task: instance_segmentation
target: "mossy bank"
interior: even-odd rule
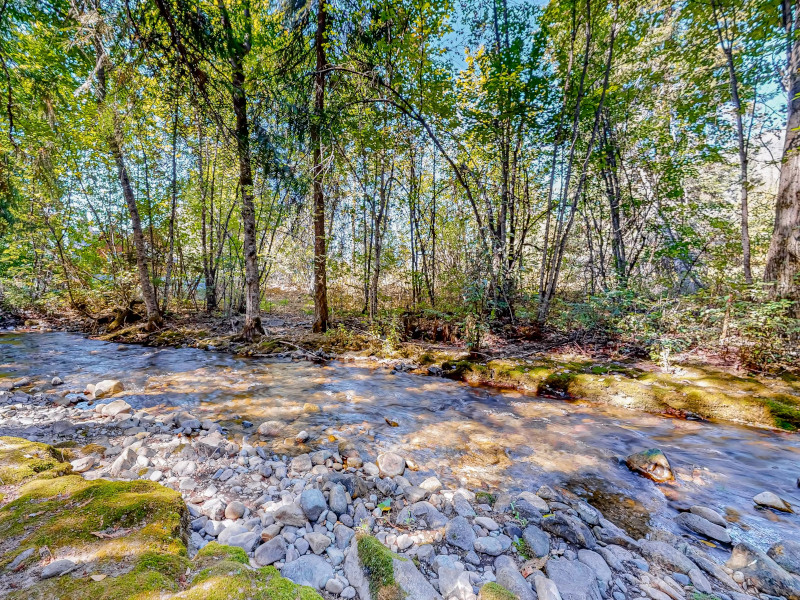
[[[4,436],[0,441],[0,477],[2,481],[0,507],[0,595],[15,600],[79,600],[87,598],[98,600],[200,599],[205,600],[320,600],[320,596],[310,588],[297,586],[283,577],[273,567],[251,568],[246,554],[238,548],[209,544],[190,560],[187,550],[188,510],[179,492],[148,481],[88,481],[74,473],[59,448]]]

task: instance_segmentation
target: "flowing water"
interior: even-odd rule
[[[251,435],[256,429],[242,429],[241,419],[257,424],[268,419],[287,422],[287,437],[305,428],[319,446],[334,445],[328,435],[352,440],[374,458],[378,452],[391,449],[412,457],[421,469],[473,489],[516,491],[536,488],[542,484],[561,485],[584,497],[636,537],[656,527],[681,532],[671,519],[679,508],[701,503],[728,515],[731,537],[767,547],[780,539],[800,540],[800,516],[754,508],[752,496],[769,489],[800,508],[800,436],[732,425],[687,421],[576,402],[567,402],[518,393],[477,388],[443,379],[393,372],[384,365],[341,362],[316,365],[303,361],[248,359],[194,349],[150,348],[88,340],[77,334],[12,332],[0,335],[0,377],[62,377],[70,390],[108,378],[120,379],[126,386],[125,399],[137,408],[148,407],[157,411],[182,406],[199,417],[219,420],[238,436]],[[622,462],[629,453],[659,446],[670,459],[678,481],[659,486],[630,472]],[[320,407],[318,412],[309,410],[307,403]]]

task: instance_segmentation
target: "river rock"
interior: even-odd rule
[[[689,512],[685,512],[678,515],[675,519],[677,523],[686,528],[705,537],[724,543],[731,543],[731,538],[725,528],[713,523],[706,519],[696,514]]]
[[[690,512],[699,516],[709,521],[714,524],[727,529],[727,523],[722,515],[715,510],[707,507],[695,505],[690,508]]]
[[[648,560],[670,570],[685,574],[696,568],[695,564],[685,555],[672,545],[659,541],[639,540],[641,554]]]
[[[313,554],[308,554],[286,564],[281,571],[281,575],[300,585],[305,585],[310,586],[318,590],[322,590],[328,580],[332,578],[334,573],[331,565],[324,559]]]
[[[602,596],[598,587],[595,572],[589,567],[581,562],[560,558],[549,560],[545,566],[546,574],[555,584],[563,600],[601,600]]]
[[[261,541],[260,534],[255,532],[247,531],[228,537],[227,540],[227,545],[241,548],[248,553],[252,552]]]
[[[112,464],[109,472],[113,476],[119,476],[122,472],[130,469],[136,464],[138,456],[132,448],[129,447],[124,449],[114,462]]]
[[[310,522],[314,522],[318,519],[322,512],[328,508],[325,498],[321,491],[315,488],[311,488],[303,491],[300,497],[300,506],[303,512]]]
[[[311,459],[309,454],[302,454],[293,458],[290,463],[290,470],[299,473],[305,473],[311,470],[313,466]]]
[[[106,404],[98,405],[99,412],[104,415],[113,417],[120,414],[132,412],[132,407],[125,401],[121,399],[118,399]]]
[[[439,591],[446,600],[475,600],[475,597],[470,580],[470,574],[462,568],[457,568],[444,566],[438,569],[439,585]]]
[[[752,581],[761,592],[775,596],[783,596],[791,600],[800,600],[800,578],[794,576],[781,567],[778,563],[761,551],[747,544],[737,543],[734,547],[726,566],[735,571],[741,571],[748,580]]]
[[[201,504],[201,513],[213,521],[221,521],[224,517],[224,512],[227,504],[219,498],[212,498]]]
[[[395,581],[405,593],[405,597],[409,599],[420,600],[442,600],[442,596],[438,593],[417,568],[411,560],[405,559],[394,558],[392,562],[394,570],[394,575]]]
[[[501,541],[496,537],[487,536],[483,537],[478,537],[474,542],[474,550],[479,553],[483,554],[487,554],[491,556],[499,556],[504,550]]]
[[[77,566],[73,561],[66,559],[61,559],[50,563],[43,568],[41,575],[41,579],[47,579],[64,575],[74,570]]]
[[[550,579],[541,574],[534,577],[534,582],[538,599],[539,600],[562,600],[561,596],[555,583]]]
[[[271,539],[257,548],[255,552],[254,559],[259,566],[267,566],[284,559],[286,555],[286,542],[282,536],[278,536]]]
[[[445,532],[444,536],[447,543],[463,550],[468,551],[472,550],[475,542],[476,536],[475,532],[465,517],[458,516],[448,522],[445,528]]]
[[[71,462],[73,472],[78,473],[83,473],[87,471],[95,464],[96,460],[95,456],[84,456],[86,457],[79,458]]]
[[[304,536],[314,554],[318,555],[325,551],[331,545],[331,539],[326,535],[319,533],[309,533]]]
[[[785,570],[796,575],[800,575],[800,543],[787,540],[775,544],[768,550],[767,555]]]
[[[235,536],[240,534],[249,532],[249,529],[243,525],[239,524],[231,524],[226,527],[219,533],[217,537],[220,544],[227,545],[229,539]]]
[[[284,433],[285,427],[283,423],[276,421],[268,421],[259,425],[257,432],[260,435],[266,437],[279,437]]]
[[[607,588],[612,582],[613,575],[611,570],[602,556],[596,552],[581,548],[578,552],[578,560],[591,568],[595,573],[602,588]]]
[[[348,527],[341,523],[337,523],[334,527],[334,535],[336,547],[343,550],[348,547],[356,532],[352,528]]]
[[[538,527],[534,525],[528,525],[523,531],[521,536],[523,540],[529,547],[536,557],[543,557],[548,555],[550,550],[550,540],[548,535]]]
[[[505,555],[501,555],[495,559],[494,564],[497,583],[511,592],[520,600],[536,600],[536,597],[532,590],[531,586],[522,575],[513,559]]]
[[[274,517],[277,522],[287,525],[298,527],[304,526],[307,520],[306,516],[302,508],[298,504],[281,505],[274,513]]]
[[[626,465],[633,471],[645,476],[657,482],[662,482],[674,480],[674,476],[668,460],[660,449],[655,448],[632,454],[626,458]]]
[[[596,540],[590,529],[578,518],[568,514],[559,511],[548,517],[542,519],[541,524],[541,528],[553,535],[560,537],[576,545],[590,549],[596,548]]]
[[[58,376],[54,376],[51,381],[51,384],[54,388],[63,384],[63,380],[59,377]]]
[[[94,385],[94,395],[96,399],[104,398],[124,391],[124,386],[119,380],[104,380]]]
[[[772,492],[766,491],[755,496],[753,500],[757,505],[772,508],[779,511],[786,512],[793,512],[790,504]]]
[[[387,452],[379,455],[377,459],[377,465],[380,471],[382,477],[395,477],[403,474],[405,470],[406,464],[405,459],[397,454],[391,452]]]
[[[243,517],[246,511],[246,506],[242,502],[236,501],[231,501],[227,506],[225,510],[225,516],[226,518],[234,521]]]
[[[339,516],[347,512],[348,504],[347,492],[344,486],[340,484],[335,484],[330,491],[328,502],[331,510],[338,516]]]

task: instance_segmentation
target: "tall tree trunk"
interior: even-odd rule
[[[800,41],[795,37],[800,8],[800,1],[794,8],[794,16],[792,16],[792,1],[784,0],[784,18],[786,22],[787,36],[791,41],[788,59],[788,111],[782,164],[777,198],[774,228],[765,269],[765,281],[772,283],[774,297],[795,299],[795,314],[800,312],[800,242]]]
[[[114,106],[106,106],[107,85],[106,74],[107,58],[98,33],[94,41],[98,66],[96,70],[98,103],[101,107],[111,111],[112,121],[112,131],[106,136],[109,149],[117,167],[117,172],[130,217],[136,255],[137,268],[148,320],[148,329],[152,330],[161,325],[162,321],[148,269],[147,256],[139,212],[125,162],[122,147],[122,128],[119,117]]]
[[[313,332],[325,332],[328,328],[329,313],[327,298],[325,218],[325,201],[323,187],[323,173],[321,139],[321,128],[324,109],[326,56],[324,47],[327,22],[325,0],[318,0],[317,27],[315,35],[316,69],[314,80],[314,119],[311,126],[311,139],[313,151],[313,215],[314,237],[314,313]]]
[[[174,225],[176,213],[177,195],[177,167],[176,163],[177,145],[178,105],[176,99],[175,112],[173,119],[172,144],[171,169],[171,207],[169,225],[169,246],[165,276],[164,291],[162,302],[162,313],[166,313],[168,304],[171,279],[174,262],[174,247],[175,237]]]

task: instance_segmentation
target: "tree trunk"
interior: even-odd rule
[[[777,199],[774,228],[765,269],[765,281],[773,284],[772,292],[775,298],[789,298],[796,301],[795,313],[800,312],[800,245],[800,75],[800,40],[794,39],[788,57],[788,109],[785,141]],[[795,27],[793,18],[787,25],[787,30],[793,32]],[[784,3],[791,9],[788,0]]]
[[[317,23],[315,38],[316,62],[316,71],[314,79],[314,105],[315,113],[310,132],[313,151],[313,213],[314,235],[314,314],[313,331],[318,333],[325,332],[328,328],[329,313],[327,299],[326,256],[325,221],[325,201],[323,187],[323,173],[321,139],[321,124],[324,109],[326,57],[324,47],[326,28],[326,9],[324,0],[318,0]]]
[[[178,106],[176,101],[175,112],[173,119],[172,144],[171,169],[171,208],[169,224],[169,248],[166,268],[163,299],[162,300],[162,313],[166,313],[168,305],[171,277],[174,264],[174,243],[175,239],[174,225],[176,213],[177,195],[177,170],[176,159],[177,147]]]

